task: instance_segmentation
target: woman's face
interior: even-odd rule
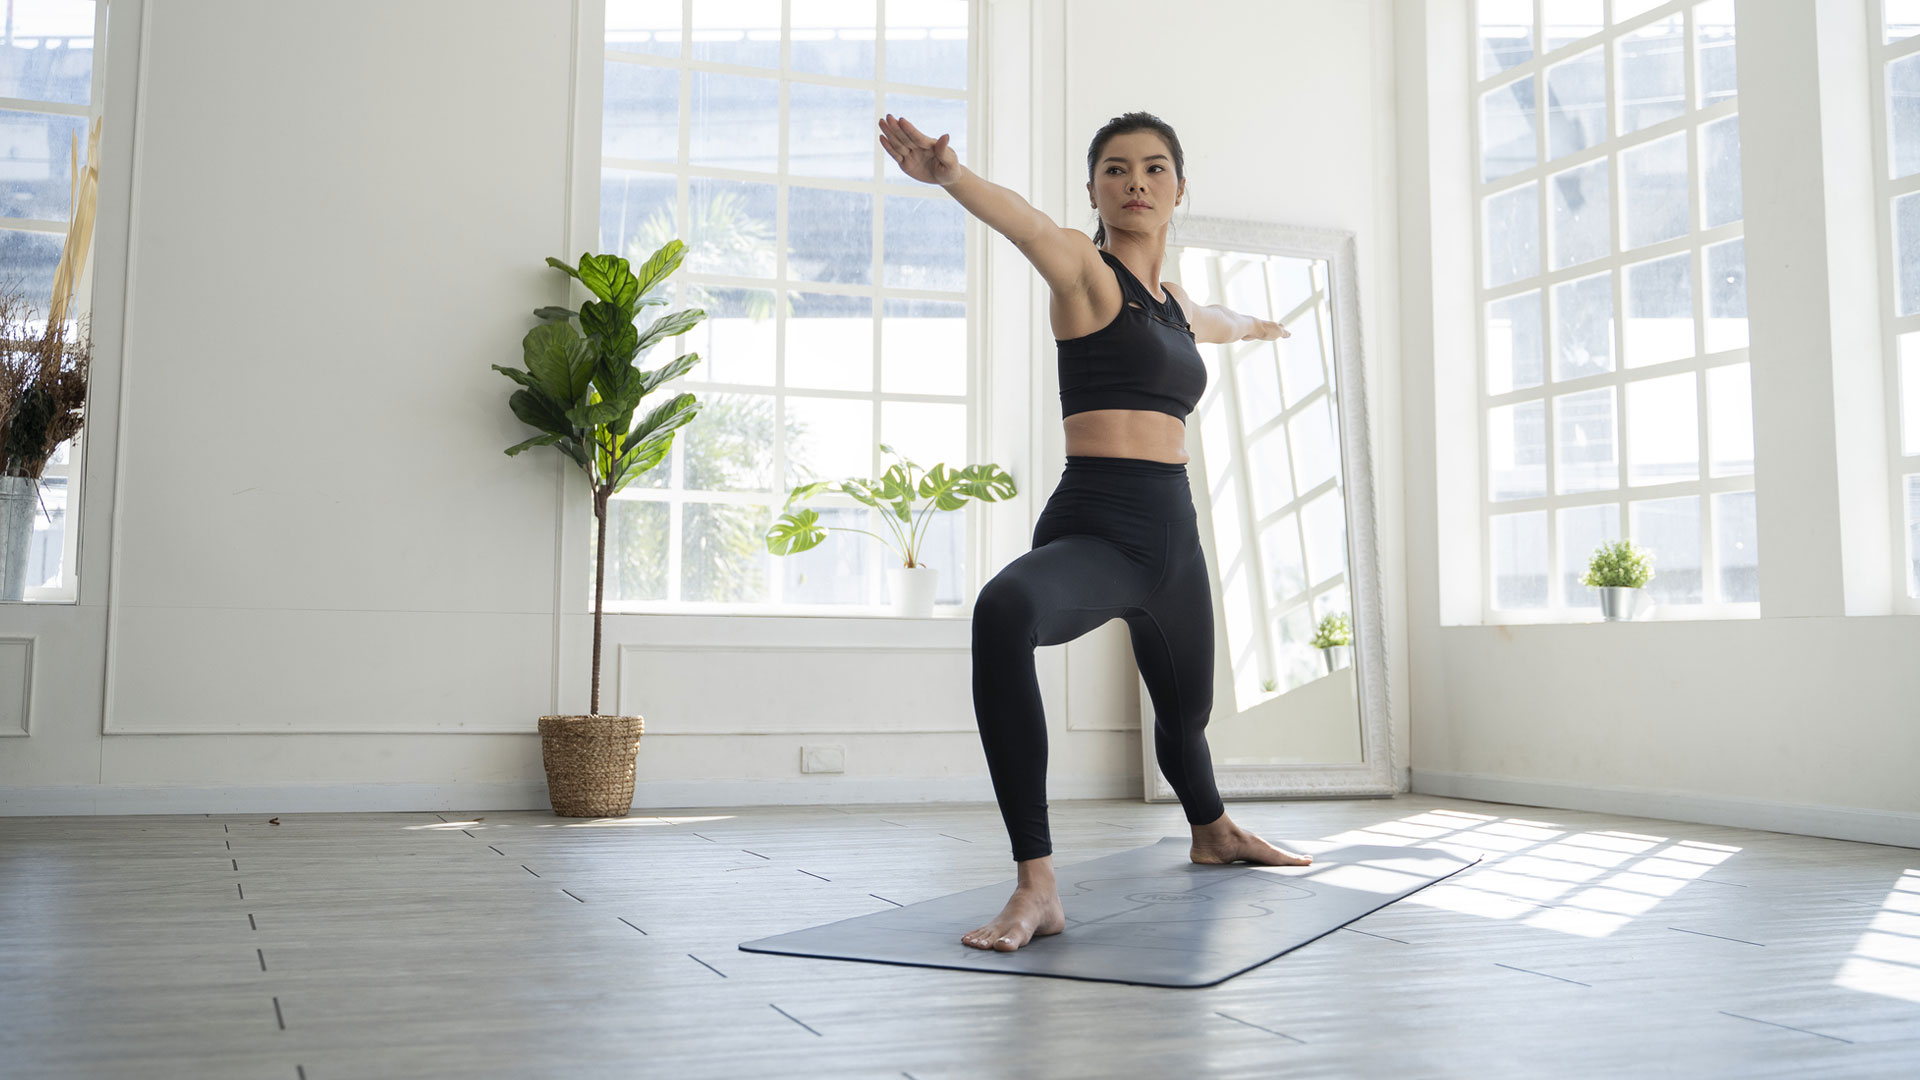
[[[1176,177],[1169,146],[1156,132],[1136,131],[1110,137],[1098,155],[1088,193],[1110,233],[1116,230],[1149,232],[1167,225],[1185,184]]]

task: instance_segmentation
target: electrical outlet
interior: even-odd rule
[[[805,773],[845,773],[845,752],[843,746],[832,745],[830,746],[802,746],[801,771]]]

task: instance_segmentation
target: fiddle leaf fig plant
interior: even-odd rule
[[[547,264],[579,282],[596,296],[579,307],[547,306],[533,311],[543,322],[525,333],[522,344],[525,369],[491,365],[520,386],[507,400],[515,416],[542,432],[504,450],[510,457],[537,446],[554,446],[588,474],[597,526],[590,715],[598,715],[608,501],[613,495],[667,458],[675,432],[696,417],[701,406],[692,393],[676,394],[648,411],[637,424],[633,420],[645,395],[694,368],[701,358],[691,351],[649,371],[635,366],[635,359],[661,340],[687,332],[706,316],[699,307],[661,315],[642,332],[635,325],[636,309],[667,303],[653,293],[683,261],[687,245],[673,238],[654,252],[635,275],[625,257],[583,253],[577,268],[549,256]]]
[[[1319,623],[1310,645],[1316,648],[1328,648],[1351,644],[1351,629],[1348,614],[1335,612],[1326,616]]]
[[[1590,588],[1617,587],[1640,588],[1654,577],[1651,565],[1652,553],[1623,540],[1601,544],[1592,556],[1582,584]]]
[[[970,499],[991,502],[1007,499],[1018,493],[1012,477],[995,464],[975,464],[956,470],[941,462],[915,480],[913,472],[921,467],[883,442],[881,451],[901,459],[877,480],[851,478],[835,481],[815,481],[793,487],[783,507],[783,512],[764,536],[768,552],[781,556],[808,551],[823,541],[829,530],[859,532],[886,543],[908,568],[919,567],[918,552],[933,510],[958,510]],[[818,513],[812,509],[790,510],[794,505],[825,491],[836,491],[882,511],[881,518],[893,532],[893,541],[864,529],[820,525]],[[915,517],[916,501],[927,500]]]

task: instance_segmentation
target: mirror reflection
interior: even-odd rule
[[[1214,576],[1216,623],[1215,705],[1207,736],[1216,766],[1361,762],[1363,738],[1354,658],[1347,515],[1329,262],[1325,259],[1169,245],[1169,262],[1196,303],[1217,304],[1284,325],[1289,338],[1199,345],[1209,372],[1208,391],[1196,410],[1198,449],[1193,449],[1196,508],[1211,530],[1209,558]]]

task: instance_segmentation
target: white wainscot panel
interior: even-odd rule
[[[647,734],[735,735],[799,733],[977,733],[971,690],[971,655],[969,646],[879,646],[867,644],[624,644],[618,649],[620,715],[644,717]]]
[[[0,638],[0,737],[29,735],[33,649],[34,639],[25,637]]]

